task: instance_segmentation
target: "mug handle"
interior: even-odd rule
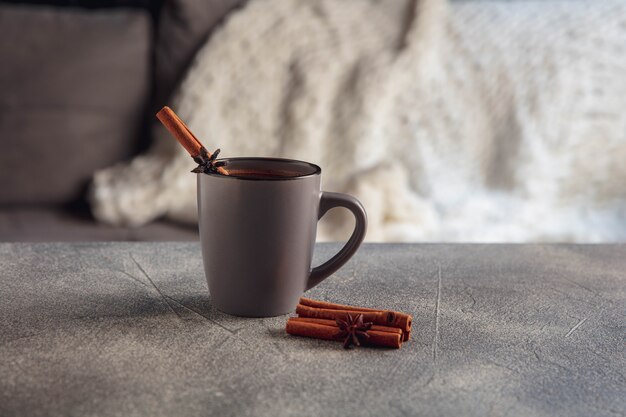
[[[353,256],[361,244],[365,236],[367,228],[367,216],[364,208],[360,202],[354,197],[346,194],[330,192],[321,192],[318,220],[322,218],[330,209],[337,207],[344,207],[351,211],[354,216],[356,221],[354,230],[350,238],[341,250],[326,262],[312,269],[307,282],[306,290],[313,288],[340,268]]]

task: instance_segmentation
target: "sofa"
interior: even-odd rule
[[[127,160],[148,147],[156,110],[168,101],[198,48],[232,9],[242,6],[242,0],[29,0],[0,2],[0,173],[0,241],[135,240],[196,240],[198,235],[195,228],[161,220],[142,227],[113,227],[95,222],[84,199],[93,171]]]
[[[623,131],[624,87],[623,77],[624,1],[535,2],[500,0],[491,2],[422,0],[425,6],[415,7],[414,0],[308,2],[297,0],[256,1],[235,15],[232,9],[243,6],[243,0],[0,0],[0,240],[195,240],[195,191],[187,170],[188,156],[170,139],[154,135],[155,113],[163,104],[171,104],[200,138],[218,138],[225,155],[272,155],[309,159],[309,155],[340,155],[334,161],[314,160],[325,168],[327,189],[357,195],[369,210],[369,241],[544,241],[603,242],[624,240],[623,156],[626,151]],[[338,146],[340,152],[310,152],[302,132]],[[407,11],[424,22],[423,30],[407,31]],[[313,103],[323,112],[322,124],[302,111]],[[143,225],[135,228],[97,224],[91,210],[105,223]],[[86,190],[96,171],[90,207],[86,203]],[[395,35],[414,34],[417,42],[397,42]],[[341,45],[331,28],[340,27],[347,40]],[[381,54],[378,38],[387,40],[390,54]],[[161,144],[169,144],[179,152],[162,152]],[[366,152],[390,147],[394,154]],[[228,18],[228,24],[201,45]],[[438,67],[427,77],[421,69]],[[352,182],[355,171],[367,174]],[[339,177],[333,167],[347,167]],[[280,148],[270,148],[277,138],[281,140]],[[192,185],[183,191],[177,184]],[[340,227],[327,228],[340,234]]]

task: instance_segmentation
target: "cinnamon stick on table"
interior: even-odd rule
[[[287,320],[291,320],[301,322],[311,323],[330,326],[337,326],[336,321],[334,320],[321,319],[306,317],[292,317]],[[377,331],[396,334],[402,335],[403,333],[401,329],[394,327],[376,325],[372,325],[368,332],[373,331]]]
[[[166,128],[187,151],[196,162],[204,157],[211,159],[212,154],[206,150],[202,144],[181,119],[169,107],[165,106],[156,114],[156,116]],[[221,167],[217,167],[217,172],[223,175],[229,175],[228,171]]]
[[[314,338],[326,340],[338,340],[338,336],[340,332],[339,326],[331,320],[323,320],[326,323],[305,321],[298,318],[289,318],[287,322],[286,329],[287,333],[294,335]],[[369,337],[361,339],[360,342],[365,345],[396,348],[400,348],[402,344],[402,334],[391,331],[387,331],[373,330],[373,328],[367,331]]]
[[[412,316],[408,314],[399,312],[338,304],[315,300],[302,297],[296,311],[299,316],[306,317],[313,317],[327,319],[333,319],[345,317],[346,313],[356,314],[361,313],[365,321],[370,321],[376,324],[400,328],[403,332],[403,336],[405,341],[410,339],[410,335],[412,324]]]
[[[301,317],[317,318],[330,320],[345,319],[350,314],[355,315],[362,314],[364,322],[371,322],[376,325],[390,325],[392,321],[393,317],[390,312],[365,311],[349,310],[337,310],[311,307],[300,304],[298,304],[296,308],[296,314]]]

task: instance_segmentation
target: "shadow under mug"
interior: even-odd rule
[[[360,202],[350,195],[320,191],[321,171],[319,166],[303,161],[274,158],[228,158],[219,160],[225,162],[230,176],[199,173],[197,178],[199,227],[204,267],[212,302],[221,311],[237,316],[260,317],[281,315],[293,311],[303,293],[318,284],[345,264],[357,250],[364,238],[367,226],[366,212]],[[355,228],[349,240],[339,252],[320,266],[311,268],[318,220],[329,210],[335,207],[344,207],[351,211],[356,219]]]

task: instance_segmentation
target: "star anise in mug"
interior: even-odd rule
[[[213,173],[217,172],[217,168],[225,165],[225,161],[216,161],[216,159],[219,154],[221,150],[217,148],[209,158],[208,152],[205,147],[201,147],[199,155],[194,157],[194,161],[199,164],[196,168],[190,172],[197,173]]]
[[[346,350],[353,344],[356,346],[360,346],[360,339],[366,339],[370,337],[367,331],[372,327],[373,323],[371,322],[364,323],[362,314],[358,314],[354,316],[348,312],[345,319],[336,319],[336,322],[339,327],[339,332],[337,335],[337,339],[343,339],[343,346]]]

